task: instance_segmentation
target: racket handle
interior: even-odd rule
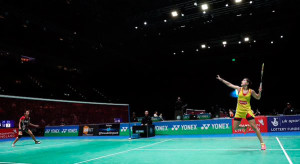
[[[260,88],[262,88],[262,81],[260,84]]]

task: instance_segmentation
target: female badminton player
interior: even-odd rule
[[[247,133],[250,127],[248,126],[243,127],[241,126],[240,125],[242,118],[247,119],[251,127],[255,132],[261,144],[261,150],[266,150],[266,146],[263,141],[261,134],[258,128],[257,127],[255,120],[255,116],[252,111],[251,109],[250,102],[251,96],[258,100],[260,100],[262,91],[262,86],[259,87],[259,92],[258,94],[253,90],[248,87],[251,85],[251,81],[247,78],[244,78],[241,83],[241,87],[239,86],[234,85],[227,81],[223,79],[218,75],[217,74],[217,79],[219,80],[229,87],[237,90],[238,92],[238,99],[236,111],[234,118],[233,128],[236,130],[242,129],[243,130]]]
[[[24,116],[21,117],[19,121],[19,132],[18,136],[15,140],[12,145],[14,147],[16,142],[21,138],[22,138],[24,132],[28,133],[32,138],[35,142],[35,144],[40,144],[40,141],[37,141],[31,130],[30,131],[29,126],[32,126],[38,128],[36,127],[40,127],[37,125],[33,125],[35,124],[30,123],[30,116],[29,118],[30,111],[28,110],[26,110]]]

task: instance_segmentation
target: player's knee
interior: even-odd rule
[[[238,130],[239,128],[239,126],[234,126],[234,130]]]
[[[255,132],[258,131],[258,127],[256,126],[253,126],[251,127]]]

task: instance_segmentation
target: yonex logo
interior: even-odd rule
[[[177,131],[179,129],[180,125],[173,125],[172,130],[173,132],[174,130]]]
[[[168,131],[168,126],[155,126],[155,130],[158,131]]]
[[[203,129],[207,130],[210,126],[210,124],[203,124],[201,128],[201,130],[205,130]]]
[[[121,132],[126,132],[128,128],[129,127],[122,127]]]

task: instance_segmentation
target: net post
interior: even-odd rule
[[[128,124],[129,128],[128,126],[129,132],[129,139],[133,138],[132,137],[131,134],[131,130],[130,126],[131,128],[130,114],[130,107],[128,103]]]

